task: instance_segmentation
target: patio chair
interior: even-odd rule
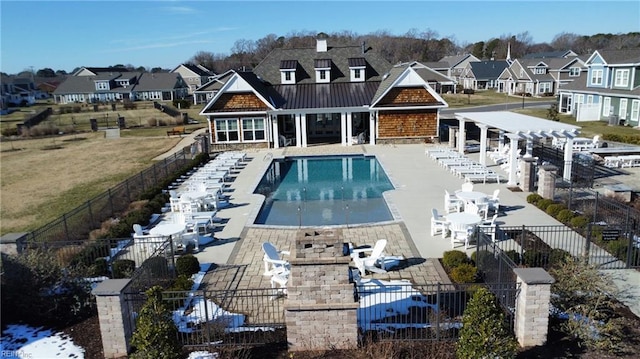
[[[283,135],[279,135],[279,144],[281,147],[285,147],[293,145],[292,144],[292,139],[288,139],[284,136]]]
[[[463,243],[465,247],[465,250],[468,249],[470,239],[473,234],[474,227],[463,224],[451,223],[449,229],[450,227],[450,234],[451,238],[452,248],[455,248],[456,243]]]
[[[361,276],[365,276],[367,271],[377,273],[386,273],[385,264],[385,257],[384,250],[387,243],[387,239],[379,239],[372,248],[368,248],[352,249],[351,256],[353,261]],[[369,255],[362,257],[359,255],[370,251]],[[380,264],[380,268],[375,265]]]
[[[463,209],[464,203],[463,201],[452,195],[445,189],[444,205],[445,211],[448,214],[452,212],[459,212]]]
[[[281,255],[290,255],[290,251],[278,251],[276,247],[272,243],[268,242],[263,242],[262,247],[264,254],[263,260],[264,264],[264,276],[272,276],[275,274],[288,274],[290,269],[290,265],[288,261],[282,259]]]
[[[274,294],[271,298],[272,300],[276,299],[280,296],[287,294],[287,285],[289,277],[289,272],[285,273],[273,274],[270,279],[271,288],[274,290]]]
[[[137,224],[133,224],[134,237],[141,237],[149,234],[148,233],[148,232],[146,233],[141,225],[136,223]]]
[[[497,228],[496,220],[498,216],[497,212],[489,221],[485,221],[478,226],[482,228],[484,233],[490,232],[489,233],[493,242],[497,241],[496,240],[496,236]]]
[[[494,213],[498,213],[500,208],[500,202],[499,195],[500,189],[495,189],[492,196],[488,199],[488,202],[489,210],[493,211]]]
[[[431,236],[435,236],[439,232],[441,233],[443,238],[447,236],[446,235],[448,230],[448,222],[443,216],[439,215],[438,210],[434,208],[432,209],[431,226]]]
[[[461,187],[461,190],[464,192],[472,192],[474,187],[474,184],[471,182],[464,182]]]

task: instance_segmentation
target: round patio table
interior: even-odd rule
[[[182,233],[186,230],[185,224],[177,223],[165,223],[161,222],[149,230],[149,234],[153,235],[164,236],[174,236]]]
[[[474,226],[482,222],[482,218],[476,214],[465,212],[454,213],[448,214],[445,218],[450,222],[452,227],[465,227]]]
[[[455,193],[456,197],[466,202],[471,202],[476,203],[476,201],[490,197],[486,194],[481,192],[474,191],[468,192],[461,192],[463,191]]]

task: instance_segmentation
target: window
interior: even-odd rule
[[[637,122],[640,118],[640,100],[633,100],[632,103],[631,110],[630,121],[635,121]]]
[[[107,90],[109,89],[108,82],[103,81],[101,82],[96,82],[96,89],[99,90]]]
[[[602,85],[603,83],[603,70],[601,69],[597,69],[599,70],[592,70],[591,77],[591,84],[594,85]]]
[[[575,77],[580,76],[581,69],[578,67],[571,67],[569,71],[569,76],[571,77]]]
[[[524,71],[522,68],[520,71],[520,76],[518,77],[523,78],[524,76]]]
[[[284,73],[285,77],[285,81],[291,81],[291,72],[289,71],[285,71]]]
[[[546,73],[545,68],[539,67],[537,68],[535,68],[535,74],[544,74]]]
[[[359,69],[355,69],[354,72],[354,78],[359,79],[361,78],[361,70]]]
[[[574,100],[574,104],[577,105],[583,103],[584,103],[584,95],[582,94],[576,94]]]
[[[629,83],[629,70],[627,69],[617,69],[615,73],[615,79],[614,86],[619,87],[627,87]]]
[[[627,117],[627,104],[628,100],[626,99],[620,99],[619,118],[622,119],[626,119]]]
[[[326,70],[320,70],[319,73],[320,74],[320,78],[321,80],[325,80],[326,78]]]
[[[216,131],[216,142],[235,142],[239,140],[238,120],[234,118],[232,119],[215,119]]]
[[[592,104],[593,102],[593,95],[588,95],[587,98],[587,104]]]
[[[552,92],[551,87],[551,83],[545,82],[539,84],[538,92],[541,94],[543,94],[549,92],[549,93]]]
[[[257,141],[265,139],[265,127],[263,118],[242,118],[243,141]]]
[[[611,98],[609,97],[605,97],[603,101],[603,110],[602,115],[605,116],[609,116],[610,114],[611,102]]]

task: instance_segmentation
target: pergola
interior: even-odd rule
[[[504,143],[504,136],[510,139],[510,163],[508,179],[508,185],[517,185],[516,175],[517,149],[519,140],[527,140],[525,157],[531,156],[533,141],[544,138],[562,138],[566,139],[564,150],[564,167],[563,176],[566,181],[571,181],[571,166],[573,151],[573,138],[579,134],[580,127],[507,111],[498,111],[494,112],[474,112],[454,113],[459,122],[459,131],[458,151],[463,154],[466,142],[465,125],[467,121],[474,122],[480,129],[480,164],[486,164],[487,131],[490,127],[500,130],[500,144]]]

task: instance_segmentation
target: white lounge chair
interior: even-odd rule
[[[262,247],[264,254],[263,260],[264,262],[264,276],[272,276],[276,274],[284,274],[288,275],[290,270],[290,266],[289,262],[283,259],[281,255],[290,255],[290,251],[278,251],[276,247],[269,242],[263,242]]]
[[[137,224],[133,224],[134,237],[142,237],[149,234],[148,233],[147,231],[146,234],[142,226],[141,225],[136,223]]]
[[[439,215],[438,210],[434,208],[432,209],[431,226],[431,236],[434,236],[440,232],[443,238],[447,236],[446,235],[448,230],[448,221],[444,217]]]
[[[494,213],[498,213],[500,208],[500,202],[499,195],[500,189],[495,189],[493,193],[492,197],[489,198],[488,201],[489,210],[493,211]]]

